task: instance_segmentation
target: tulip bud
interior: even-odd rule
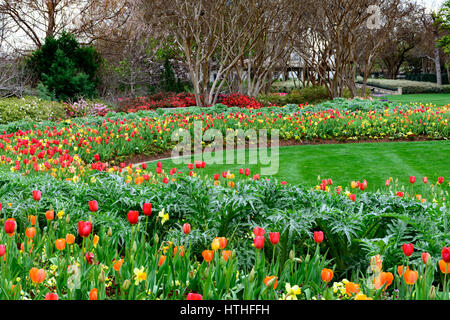
[[[255,272],[253,267],[249,275],[249,281],[252,282],[253,282],[255,277]]]
[[[93,223],[93,219],[91,215],[89,215],[89,217],[88,221],[91,223]]]
[[[112,229],[113,228],[109,227],[107,234],[110,238],[112,235]]]
[[[55,222],[53,225],[54,230],[57,230],[58,226],[58,222]]]
[[[310,257],[311,258],[309,254],[307,254],[305,258],[305,262],[307,265],[310,261]]]
[[[105,273],[103,269],[102,269],[100,274],[99,275],[98,280],[100,283],[104,283],[105,281]]]
[[[155,244],[158,244],[159,242],[159,238],[157,234],[155,234],[154,239]]]
[[[69,224],[70,220],[70,217],[67,213],[66,218],[66,224]]]
[[[295,256],[294,251],[291,249],[289,253],[289,258],[290,260],[294,260]]]
[[[132,251],[134,254],[137,250],[137,245],[135,240],[133,243],[132,250]]]
[[[122,285],[122,289],[124,290],[128,290],[128,288],[129,288],[131,284],[130,279],[129,281],[128,279],[124,281]]]
[[[436,296],[436,288],[432,285],[428,294],[428,299],[430,300],[434,300]]]

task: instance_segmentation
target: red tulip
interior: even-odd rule
[[[217,180],[215,181],[219,180],[219,176],[220,178],[219,174],[214,174],[214,180]]]
[[[206,163],[203,161],[201,163],[201,168],[205,168]]]
[[[444,177],[438,177],[438,183],[441,184],[444,182]]]
[[[189,223],[185,223],[182,228],[182,229],[185,235],[186,233],[186,235],[189,234],[191,231],[191,225]]]
[[[314,241],[317,243],[321,243],[323,241],[324,237],[324,235],[322,231],[315,231],[314,234]]]
[[[428,178],[427,177],[423,177],[422,179],[425,184],[428,183]]]
[[[248,168],[246,168],[244,172],[245,175],[248,176],[250,175],[250,169]]]
[[[161,167],[157,167],[156,170],[157,173],[160,174],[162,170],[162,168]]]
[[[11,219],[9,219],[5,222],[4,229],[5,227],[5,232],[10,235],[14,233],[16,225],[16,224],[15,220]]]
[[[59,298],[58,299],[58,294],[56,293],[52,293],[50,292],[46,294],[45,299],[46,300],[58,300]]]
[[[427,252],[423,252],[422,255],[422,259],[424,264],[426,264],[429,258],[430,258],[430,254]]]
[[[92,229],[92,223],[88,221],[79,221],[78,224],[78,232],[81,237],[88,237]]]
[[[242,168],[240,168],[239,171],[240,174],[243,174],[244,173],[244,169]]]
[[[270,242],[274,245],[275,245],[279,242],[280,238],[280,233],[278,232],[271,232],[270,235]]]
[[[144,203],[143,206],[143,212],[145,216],[150,216],[152,212],[152,203]]]
[[[89,252],[87,252],[85,258],[86,256],[86,260],[89,264],[93,264],[94,262],[94,254]]]
[[[442,259],[443,259],[445,263],[450,263],[450,247],[443,247],[441,254],[442,255]]]
[[[265,239],[264,236],[256,236],[254,240],[254,244],[257,249],[262,249],[264,247],[264,243]]]
[[[202,295],[197,293],[188,293],[187,298],[185,299],[190,300],[202,300]]]
[[[6,249],[5,245],[1,244],[0,247],[0,257],[1,257],[5,254],[6,250]]]
[[[280,181],[281,185],[286,185],[288,183],[285,181],[281,181],[281,183]]]
[[[193,165],[194,164],[190,163],[188,165],[189,170],[193,170]]]
[[[158,161],[157,164],[157,168],[162,168],[162,162]]]
[[[223,178],[226,178],[228,174],[228,172],[224,171],[222,173]]]
[[[255,236],[262,236],[266,233],[265,232],[264,228],[259,227],[255,227],[253,231]]]
[[[139,216],[139,212],[137,211],[130,210],[128,214],[128,220],[131,225],[133,225],[137,224]]]
[[[413,244],[411,243],[407,244],[403,244],[402,247],[404,254],[409,257],[410,256],[412,255],[414,248]]]
[[[329,178],[327,182],[328,182],[328,185],[332,185],[333,183],[331,178]]]
[[[367,182],[368,181],[364,180],[363,181],[360,185],[360,188],[363,192],[367,187]]]
[[[145,170],[147,169],[147,163],[143,163],[142,165],[142,169]]]
[[[164,177],[162,181],[163,183],[168,184],[169,180],[167,177]]]
[[[395,194],[399,197],[402,198],[404,196],[404,192],[400,191],[399,191]]]
[[[416,180],[415,176],[410,176],[410,182],[411,184],[415,183]]]
[[[96,200],[92,200],[88,202],[89,208],[90,211],[93,212],[97,212],[98,210],[98,202]]]
[[[390,181],[388,178],[385,183],[385,186],[389,187],[388,186],[390,185]]]
[[[41,192],[37,190],[33,190],[32,193],[33,198],[35,201],[39,201],[41,198]]]
[[[95,161],[99,161],[100,159],[100,158],[99,154],[95,154],[94,157]]]
[[[196,163],[195,164],[197,169],[201,168],[202,166],[202,162],[200,161],[196,161]]]
[[[356,194],[349,194],[348,196],[350,200],[352,200],[354,203],[356,200]]]

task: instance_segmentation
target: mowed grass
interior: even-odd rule
[[[414,175],[417,179],[417,183],[422,183],[421,178],[426,175],[431,183],[436,183],[438,176],[444,176],[446,183],[450,178],[450,141],[425,141],[423,142],[354,143],[343,144],[306,145],[279,147],[278,159],[276,151],[268,150],[269,157],[275,170],[271,175],[281,181],[308,186],[314,186],[318,184],[318,177],[333,179],[334,185],[349,186],[352,180],[359,181],[366,179],[368,183],[368,190],[375,191],[379,188],[383,188],[386,180],[391,176],[394,180],[398,178],[400,185],[409,185],[409,176]],[[201,172],[210,176],[218,173],[222,178],[222,172],[229,170],[239,178],[238,168],[250,168],[251,175],[261,173],[263,169],[267,170],[271,165],[271,163],[260,163],[261,154],[251,160],[248,148],[245,152],[245,163],[237,163],[237,151],[235,150],[228,154],[234,156],[234,163],[226,164],[226,152],[210,153],[205,156],[217,159],[222,159],[223,164],[214,163],[210,160],[204,159],[206,166]],[[186,173],[190,172],[186,164],[202,159],[193,157],[161,161],[166,172],[175,167],[179,171]],[[156,161],[148,162],[149,168],[155,169]],[[278,169],[275,167],[278,161]]]
[[[404,105],[421,103],[425,105],[430,103],[437,106],[444,106],[450,104],[450,94],[440,94],[437,93],[433,94],[415,94],[393,95],[386,95],[377,99],[386,99],[397,104],[401,104]]]

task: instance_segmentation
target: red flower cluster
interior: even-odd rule
[[[229,107],[237,107],[241,108],[258,109],[264,107],[263,104],[258,101],[254,98],[253,97],[249,97],[240,93],[231,93],[233,94],[223,95],[219,95],[219,103],[223,104]]]
[[[125,98],[119,99],[119,108],[127,113],[136,112],[140,110],[154,110],[158,108],[180,108],[194,106],[196,105],[195,96],[189,93],[181,93],[177,94],[173,93],[160,93],[151,96],[147,96],[135,98]]]

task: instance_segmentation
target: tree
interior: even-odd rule
[[[128,18],[127,9],[130,5],[129,0],[111,0],[107,1],[97,0],[2,0],[0,3],[0,13],[8,17],[9,21],[15,26],[16,32],[23,33],[29,41],[29,45],[33,45],[36,48],[40,48],[48,37],[54,37],[60,34],[64,30],[76,36],[85,43],[91,43],[97,39],[107,38],[114,33],[114,29],[126,22]]]
[[[87,97],[91,97],[95,95],[95,91],[98,80],[96,74],[100,62],[100,58],[95,49],[91,46],[81,46],[73,35],[63,32],[59,38],[48,37],[42,47],[34,52],[27,61],[27,65],[34,73],[37,81],[42,81],[45,88],[46,95],[51,94],[53,99],[54,98],[66,101],[80,95]]]

